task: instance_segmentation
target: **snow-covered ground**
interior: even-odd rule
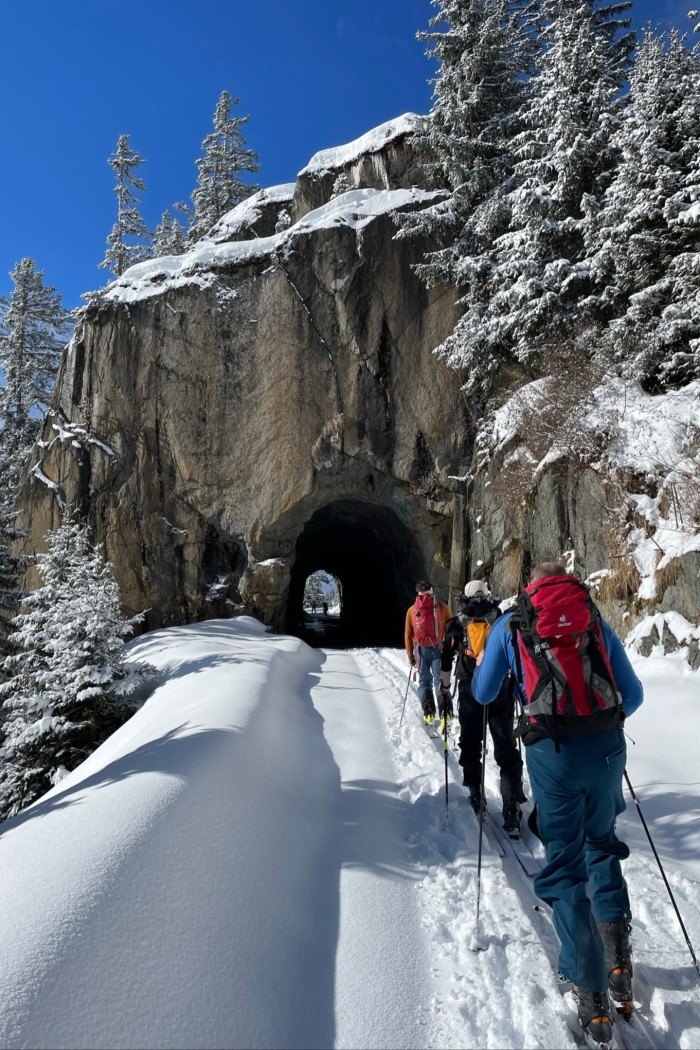
[[[401,720],[408,668],[401,650],[322,651],[310,649],[297,639],[267,635],[257,622],[244,618],[153,632],[131,644],[132,655],[160,666],[165,678],[140,711],[88,760],[29,810],[1,827],[2,919],[0,982],[0,1046],[5,1047],[208,1047],[577,1047],[572,1008],[555,985],[556,944],[547,914],[534,910],[530,880],[487,826],[481,885],[481,935],[486,951],[474,954],[478,829],[457,778],[454,750],[449,759],[449,809],[445,804],[445,759],[423,728],[412,688]],[[634,659],[647,687],[646,704],[630,722],[629,770],[692,940],[700,946],[700,780],[696,755],[700,728],[698,678],[680,655]],[[619,1028],[626,1047],[700,1047],[700,984],[633,805],[620,823],[633,851],[626,868],[633,896],[636,985],[646,1029]],[[495,814],[497,774],[489,758],[487,786]]]

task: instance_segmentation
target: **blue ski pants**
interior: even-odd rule
[[[442,682],[441,671],[441,649],[436,646],[432,647],[416,646],[416,657],[419,674],[419,692],[424,714],[435,714],[436,710],[434,697],[439,697]]]
[[[534,800],[537,804],[538,827],[546,849],[547,864],[535,878],[534,887],[538,896],[552,907],[555,926],[561,943],[559,967],[561,973],[581,988],[593,991],[604,991],[608,984],[602,943],[596,923],[628,921],[630,917],[629,897],[620,862],[629,856],[629,848],[615,834],[616,817],[625,810],[622,782],[626,761],[626,746],[622,732],[616,729],[602,733],[560,739],[560,753],[556,753],[553,739],[543,739],[526,746],[526,760]]]

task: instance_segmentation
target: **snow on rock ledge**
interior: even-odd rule
[[[418,186],[430,189],[446,189],[444,184],[430,181],[427,173],[426,158],[414,135],[422,118],[412,113],[407,113],[375,128],[348,144],[323,150],[316,153],[298,175],[295,191],[292,216],[295,220],[327,203],[340,192],[361,187],[388,190],[406,189]]]
[[[631,632],[627,640],[628,647],[643,656],[658,656],[680,651],[694,671],[700,669],[700,627],[694,625],[679,613],[670,611],[645,617]]]
[[[342,226],[358,230],[379,216],[428,204],[442,196],[442,192],[407,189],[384,191],[369,188],[350,191],[339,196],[305,216],[288,229],[270,236],[218,243],[212,239],[204,239],[183,255],[150,259],[132,266],[102,294],[104,300],[127,303],[151,297],[188,284],[197,285],[204,289],[213,287],[216,281],[215,272],[266,260],[272,261],[291,247],[295,237]]]
[[[299,174],[300,177],[308,174],[321,175],[331,172],[336,172],[350,165],[365,155],[378,152],[394,141],[414,131],[420,118],[416,114],[408,113],[380,125],[347,144],[322,150],[316,153]]]
[[[262,189],[243,201],[221,218],[202,241],[217,244],[235,241],[242,241],[254,238],[267,237],[275,233],[282,212],[291,207],[295,188],[294,182]]]

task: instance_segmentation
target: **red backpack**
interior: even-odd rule
[[[524,708],[525,734],[539,726],[557,741],[559,737],[590,733],[620,725],[620,699],[603,637],[600,615],[585,585],[573,576],[552,576],[533,582],[519,595],[515,611],[510,622],[519,676],[523,683],[527,702]]]
[[[438,647],[441,643],[439,628],[439,619],[437,603],[432,593],[423,593],[416,596],[414,608],[414,631],[417,644],[422,647]]]

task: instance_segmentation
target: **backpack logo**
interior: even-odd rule
[[[417,644],[422,647],[436,647],[440,646],[438,608],[433,594],[417,594],[414,609],[414,631]]]
[[[572,576],[555,576],[536,581],[520,593],[511,625],[516,655],[521,665],[526,702],[523,715],[530,727],[537,726],[553,737],[577,735],[619,725],[620,699],[605,645],[599,613],[585,585]]]

